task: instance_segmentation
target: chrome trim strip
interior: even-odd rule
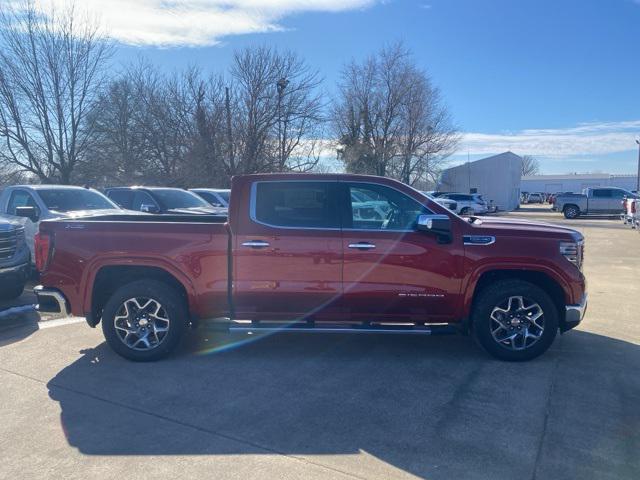
[[[465,246],[486,246],[494,244],[496,240],[495,236],[481,235],[464,235],[463,238],[463,242]],[[479,239],[487,239],[487,241],[479,242],[475,242],[470,240],[474,238]]]
[[[308,327],[307,326],[301,327],[281,326],[283,327],[262,327],[240,326],[228,326],[229,332],[242,332],[251,333],[266,332],[273,333],[275,332],[282,333],[364,333],[395,334],[411,334],[428,335],[432,334],[431,328],[423,327],[411,329],[412,328],[374,328],[342,327],[324,327],[320,326]]]
[[[269,242],[263,241],[252,241],[243,242],[241,246],[256,248],[262,248],[270,246]]]
[[[17,273],[21,270],[29,267],[29,263],[27,262],[16,266],[3,268],[0,268],[0,274]]]
[[[373,249],[376,247],[375,244],[367,243],[352,243],[348,245],[349,248],[356,249]]]
[[[256,192],[258,183],[296,183],[303,182],[326,183],[349,183],[379,186],[380,185],[394,190],[401,194],[409,197],[415,200],[404,192],[392,186],[369,181],[355,180],[342,180],[339,178],[335,180],[323,180],[321,179],[311,180],[302,179],[298,180],[259,180],[252,183],[250,194],[250,218],[253,222],[272,228],[295,230],[345,231],[362,232],[384,232],[407,233],[414,233],[418,230],[398,229],[365,229],[325,227],[291,227],[275,225],[260,221],[256,217]],[[420,202],[429,213],[434,214],[428,207]],[[436,201],[426,197],[426,198],[436,204]],[[424,196],[425,195],[416,190],[419,194]],[[439,204],[442,208],[447,208]],[[451,213],[456,213],[449,211]]]
[[[39,286],[34,287],[34,292],[37,297],[39,302],[40,297],[50,297],[54,299],[57,304],[59,308],[59,312],[63,317],[67,317],[71,316],[68,308],[66,300],[64,296],[61,292],[52,289],[48,289],[41,285],[37,285]],[[41,312],[39,304],[35,308]],[[51,312],[54,313],[59,313],[57,312]]]

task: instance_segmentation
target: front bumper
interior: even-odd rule
[[[36,307],[39,312],[46,313],[58,314],[63,317],[67,317],[70,316],[70,311],[67,300],[61,292],[55,289],[47,288],[41,285],[40,285],[33,288],[39,304]]]
[[[582,299],[580,303],[576,305],[565,305],[565,318],[563,324],[561,327],[561,331],[564,332],[574,328],[582,321],[586,312],[588,303],[587,300],[587,295],[585,294]]]

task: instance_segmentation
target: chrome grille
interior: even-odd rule
[[[18,236],[22,236],[24,239],[24,233],[23,229],[14,229],[7,231],[0,231],[0,259],[7,259],[13,257],[16,251],[18,239]]]

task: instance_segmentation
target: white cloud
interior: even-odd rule
[[[632,150],[636,148],[635,139],[640,135],[640,120],[632,121],[592,123],[580,124],[574,127],[557,129],[528,129],[515,132],[509,132],[496,134],[476,133],[465,133],[458,153],[485,154],[499,153],[508,150],[521,154],[537,155],[554,158],[561,158],[579,155],[601,155]]]
[[[76,9],[85,10],[93,17],[97,17],[110,37],[127,44],[138,45],[169,46],[200,46],[215,45],[223,36],[276,31],[283,30],[278,22],[288,15],[306,12],[337,12],[367,7],[374,4],[377,0],[134,0],[85,0],[76,3]],[[50,12],[52,7],[61,9],[69,4],[69,0],[36,0],[36,5],[45,13]]]

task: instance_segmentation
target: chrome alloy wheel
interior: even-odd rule
[[[490,326],[493,339],[504,347],[513,350],[524,350],[532,346],[541,338],[544,331],[544,313],[539,304],[521,296],[512,296],[492,309]]]
[[[164,307],[156,300],[144,297],[135,297],[123,302],[114,318],[114,327],[119,338],[129,348],[140,351],[147,351],[158,347],[167,335],[170,327],[170,321]]]

